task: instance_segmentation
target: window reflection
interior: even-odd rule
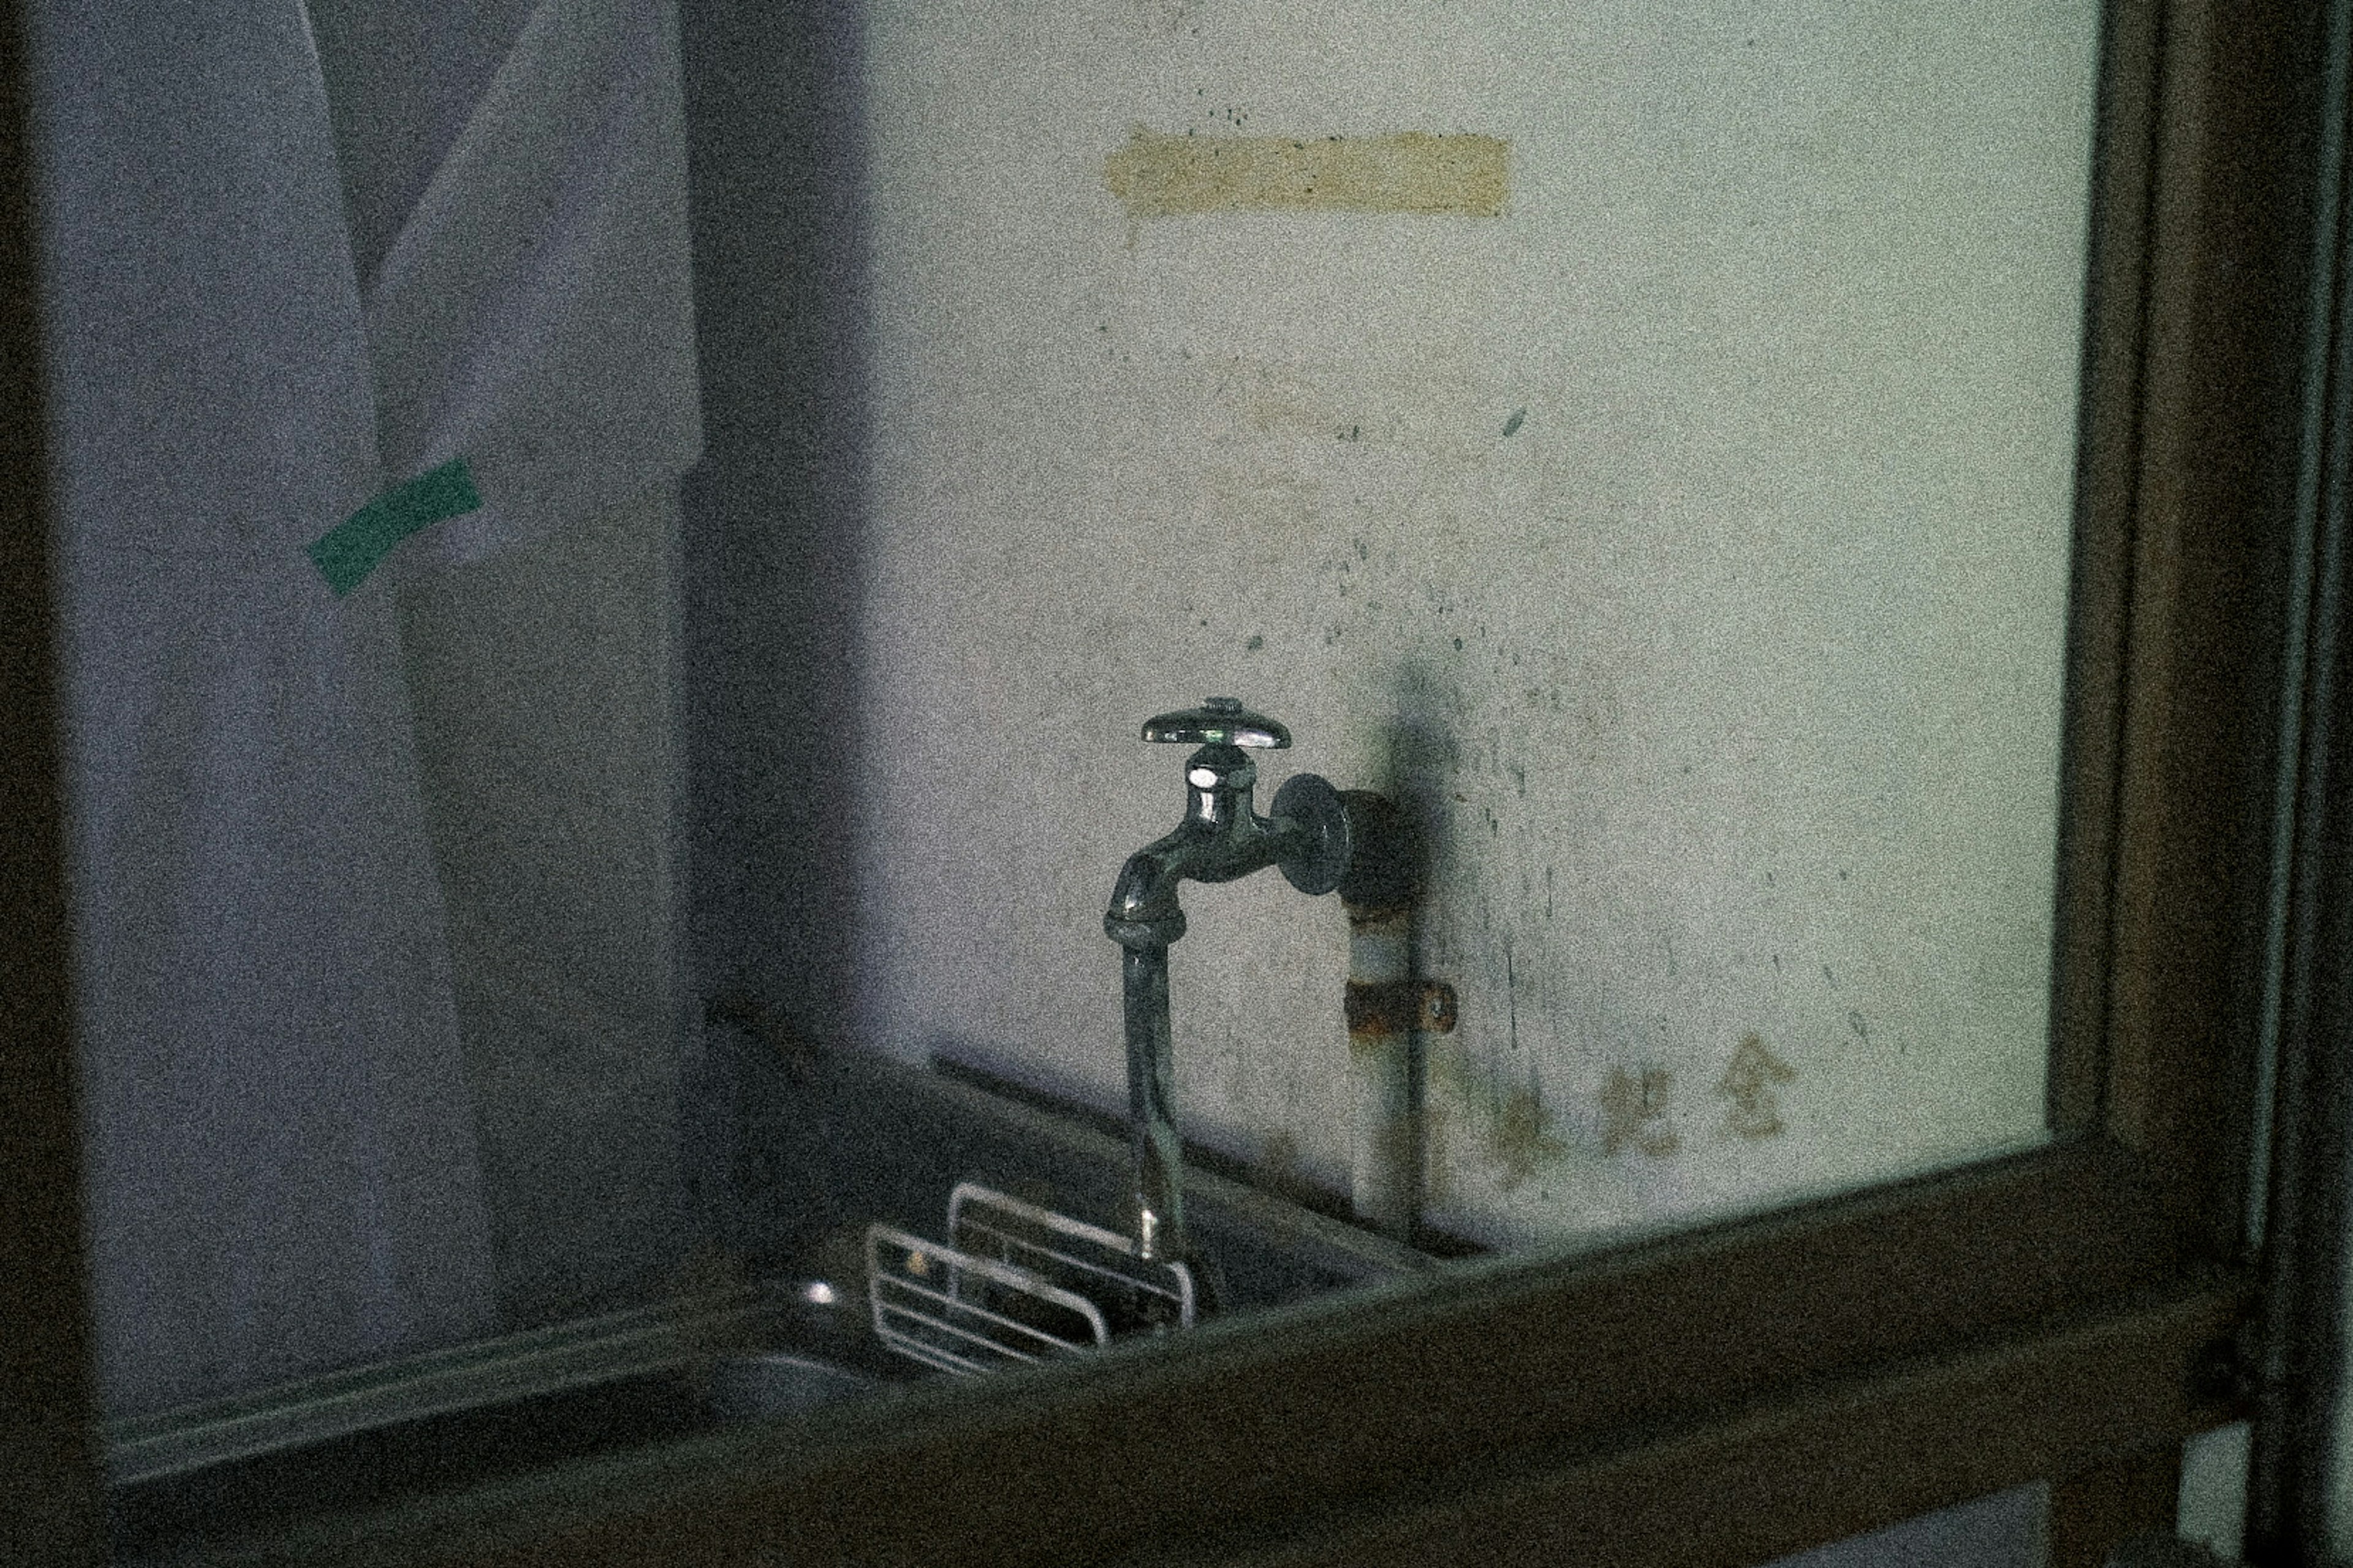
[[[470,534],[387,559],[376,643],[415,720],[415,796],[445,907],[445,1078],[472,1121],[412,1161],[470,1194],[345,1260],[464,1258],[449,1296],[353,1285],[343,1323],[281,1358],[225,1351],[114,1396],[116,1475],[142,1481],[348,1438],[322,1409],[438,1422],[628,1387],[630,1438],[854,1397],[942,1369],[959,1333],[1086,1343],[1419,1274],[1478,1250],[1570,1246],[1891,1177],[2041,1134],[2064,626],[2098,8],[1986,2],[1923,13],[1367,5],[1281,16],[1201,3],[812,8],[804,16],[701,0],[686,6],[677,115],[598,164],[691,182],[633,240],[694,289],[631,290],[596,319],[627,369],[653,315],[691,337],[693,387],[662,404],[658,471],[564,495],[558,536]],[[1136,727],[1216,691],[1285,721],[1295,744],[1256,753],[1261,812],[1303,773],[1389,800],[1425,858],[1419,897],[1377,963],[1353,951],[1348,914],[1265,875],[1184,885],[1187,936],[1167,952],[1167,1082],[1198,1246],[1145,1279],[1105,1263],[1138,1222],[1120,949],[1103,937],[1104,894],[1190,787]],[[352,342],[387,342],[380,289],[431,179],[401,180],[388,125],[463,127],[462,103],[415,104],[352,60],[398,40],[319,4],[320,100],[349,229]],[[550,496],[575,480],[497,420],[479,430],[484,495]],[[378,367],[384,464],[427,458],[429,395]],[[209,1321],[223,1288],[168,1276],[117,1325]],[[484,94],[553,23],[522,6],[473,42]],[[876,1303],[890,1289],[931,1305],[930,1356],[899,1353]],[[1448,1001],[1370,1031],[1349,982]],[[628,71],[603,86],[639,108],[672,88]],[[666,11],[615,4],[607,18],[668,30]]]

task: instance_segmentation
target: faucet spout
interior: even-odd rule
[[[1336,887],[1348,856],[1347,819],[1336,791],[1314,775],[1296,775],[1278,793],[1273,818],[1257,816],[1253,802],[1257,769],[1242,747],[1288,745],[1282,727],[1246,712],[1231,699],[1212,699],[1200,710],[1162,716],[1145,725],[1145,739],[1206,742],[1187,762],[1187,812],[1176,828],[1126,859],[1103,923],[1123,952],[1123,1001],[1134,1165],[1134,1234],[1139,1258],[1183,1260],[1193,1250],[1184,1220],[1180,1140],[1174,1122],[1167,952],[1187,929],[1177,893],[1184,880],[1224,883],[1274,865],[1301,890],[1319,894]]]
[[[1185,817],[1176,829],[1129,858],[1116,884],[1105,919],[1107,931],[1125,947],[1141,942],[1164,946],[1180,938],[1186,927],[1176,891],[1183,881],[1225,882],[1294,857],[1303,847],[1304,829],[1290,817],[1261,818],[1253,810],[1256,766],[1239,747],[1215,744],[1202,747],[1187,762],[1188,799]]]
[[[1278,861],[1295,832],[1291,824],[1257,817],[1252,805],[1257,768],[1238,746],[1212,742],[1188,759],[1187,815],[1175,830],[1127,858],[1104,918],[1105,932],[1123,946],[1123,1002],[1134,1169],[1134,1227],[1139,1258],[1180,1259],[1191,1249],[1183,1213],[1181,1144],[1173,1114],[1173,1052],[1168,989],[1168,948],[1187,929],[1177,892],[1183,881],[1226,882]]]
[[[1123,993],[1134,1177],[1134,1223],[1137,1257],[1145,1259],[1182,1258],[1191,1250],[1184,1219],[1181,1173],[1181,1142],[1174,1123],[1172,1091],[1173,1058],[1168,994],[1168,948],[1164,944],[1126,948],[1123,954]]]

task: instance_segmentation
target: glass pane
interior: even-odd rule
[[[864,27],[867,414],[860,737],[857,1038],[907,1058],[944,1052],[1105,1107],[1123,1103],[1117,957],[1098,926],[1113,870],[1178,818],[1187,749],[1139,743],[1144,718],[1228,693],[1289,725],[1295,745],[1259,756],[1259,809],[1294,770],[1389,795],[1423,829],[1434,858],[1415,934],[1417,974],[1453,987],[1459,1025],[1425,1039],[1429,1222],[1482,1245],[1560,1238],[1919,1168],[2042,1128],[2062,673],[2098,14],[2094,5],[1941,8],[1356,5],[1282,11],[1171,5],[875,8]],[[1171,952],[1175,1100],[1187,1132],[1281,1184],[1343,1194],[1374,1164],[1341,1012],[1348,923],[1270,873],[1181,892],[1189,925]]]
[[[594,26],[547,8],[322,3],[195,37],[42,14],[44,132],[76,672],[76,787],[101,1333],[116,1475],[153,1485],[244,1454],[336,1497],[339,1438],[400,1419],[421,1457],[498,1447],[480,1408],[525,1402],[586,1445],[814,1405],[955,1363],[1017,1360],[1514,1247],[1570,1245],[1888,1178],[2042,1136],[2073,481],[2100,14],[2094,4],[1518,5],[1358,0],[1282,11],[1204,0],[793,6],[695,0],[611,6]],[[1188,1145],[1181,1181],[1128,1150],[1139,1095]],[[1403,904],[1378,898],[1381,854],[1416,871]],[[1292,743],[1229,748],[1259,714]],[[1364,854],[1338,895],[1337,822]],[[273,120],[219,86],[265,80]],[[181,524],[198,492],[227,521]]]

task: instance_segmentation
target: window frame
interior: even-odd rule
[[[2180,1441],[2192,1432],[2259,1414],[2262,1278],[2246,1242],[2251,1176],[2263,1135],[2265,996],[2284,962],[2272,874],[2284,733],[2306,700],[2289,681],[2302,403],[2310,356],[2312,195],[2340,97],[2312,63],[2342,11],[2274,0],[2113,0],[2105,25],[2079,456],[2049,1094],[2053,1142],[2035,1151],[1583,1255],[1483,1259],[1437,1279],[1232,1321],[1050,1374],[1001,1373],[985,1405],[947,1388],[829,1413],[822,1445],[781,1427],[730,1430],[362,1516],[317,1520],[249,1551],[284,1563],[1018,1561],[1329,1564],[1540,1557],[1735,1568],[2031,1480],[2052,1480],[2053,1563],[2094,1563],[2125,1536],[2170,1524]],[[0,7],[0,880],[13,905],[1,934],[0,1293],[10,1331],[0,1339],[0,1553],[25,1563],[99,1562],[100,1500],[75,1163],[54,608],[41,508],[37,348],[25,146],[24,5]]]
[[[58,639],[44,492],[47,474],[28,132],[27,5],[0,0],[0,894],[7,903],[0,926],[0,1555],[35,1568],[100,1562],[101,1531],[88,1300],[84,1279],[67,928]]]

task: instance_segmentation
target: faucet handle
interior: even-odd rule
[[[1246,710],[1238,698],[1211,696],[1198,708],[1160,714],[1145,722],[1141,737],[1147,742],[1195,744],[1225,744],[1246,748],[1287,748],[1293,743],[1287,728],[1272,719]]]

